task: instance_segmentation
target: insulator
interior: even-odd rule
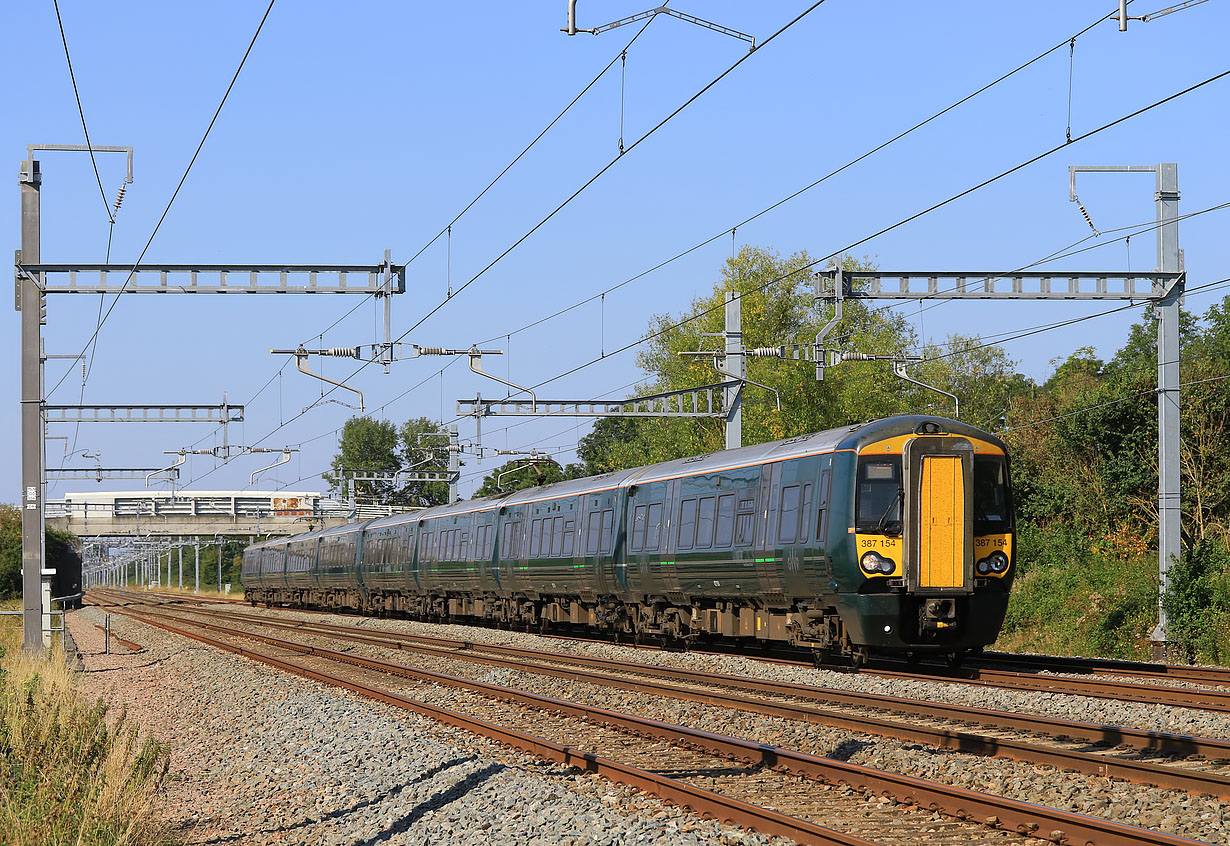
[[[842,352],[840,355],[842,360],[851,361],[864,361],[877,360],[879,357],[875,355],[856,352]]]
[[[342,357],[350,357],[358,359],[360,356],[359,347],[347,348],[334,347],[321,350],[319,354],[323,356]]]
[[[753,348],[745,350],[745,356],[760,358],[785,358],[785,351],[783,347],[762,347],[760,348]]]
[[[117,214],[124,198],[126,191],[126,183],[121,183],[113,207],[113,216]]]
[[[419,350],[420,355],[444,355],[448,354],[446,348],[420,347]]]

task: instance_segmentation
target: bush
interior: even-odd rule
[[[168,751],[156,741],[142,738],[125,713],[111,714],[104,701],[88,704],[81,697],[59,649],[41,659],[24,652],[10,636],[0,647],[0,843],[4,846],[52,846],[82,844],[141,846],[170,842],[162,825],[155,820],[153,801],[168,768]]]
[[[1181,656],[1190,662],[1225,663],[1230,655],[1230,551],[1223,540],[1206,537],[1184,551],[1180,560],[1171,568],[1168,588],[1164,601],[1168,622],[1168,635],[1177,657]]]
[[[1023,565],[1015,581],[1004,626],[996,647],[1003,650],[1140,659],[1150,658],[1151,645],[1148,638],[1155,622],[1158,590],[1156,558],[1147,555],[1099,555],[1083,547],[1086,542],[1067,524],[1055,522],[1044,529],[1026,525],[1020,527],[1018,559]]]

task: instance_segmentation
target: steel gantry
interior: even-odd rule
[[[1178,203],[1180,196],[1175,162],[1144,166],[1075,166],[1070,169],[1070,200],[1076,202],[1075,175],[1082,172],[1119,173],[1153,173],[1155,178],[1157,270],[1146,272],[1059,272],[1017,271],[1006,273],[967,271],[845,271],[848,282],[841,294],[850,299],[908,299],[1078,301],[1143,301],[1151,304],[1157,324],[1157,355],[1159,569],[1158,623],[1151,635],[1158,652],[1163,654],[1168,635],[1164,599],[1169,583],[1169,568],[1178,561],[1181,550],[1180,454],[1180,363],[1179,330],[1180,310],[1186,282],[1183,255],[1178,238]]]
[[[392,357],[390,309],[391,295],[405,292],[405,267],[392,264],[387,249],[382,262],[372,265],[236,264],[43,264],[41,253],[41,171],[35,148],[129,153],[128,182],[131,178],[131,148],[71,145],[32,145],[19,173],[21,200],[21,248],[15,254],[15,306],[21,314],[21,417],[23,644],[29,651],[42,649],[40,586],[43,579],[52,574],[45,569],[44,528],[45,473],[44,441],[46,421],[65,422],[139,421],[146,422],[225,422],[228,411],[210,406],[47,406],[43,394],[42,326],[46,323],[46,295],[51,294],[316,294],[371,294],[385,302],[385,337],[379,360],[386,364]],[[242,407],[231,406],[232,413],[242,414]]]

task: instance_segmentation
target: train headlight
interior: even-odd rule
[[[1008,568],[1009,564],[1009,560],[1005,553],[998,550],[991,553],[987,560],[992,570],[996,573],[1004,573]]]
[[[977,560],[976,565],[977,572],[981,575],[988,575],[991,571],[991,566],[989,560],[986,558]]]
[[[865,572],[872,574],[891,575],[896,570],[896,563],[873,551],[868,551],[860,558],[860,565]]]

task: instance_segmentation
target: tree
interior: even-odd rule
[[[342,471],[353,470],[394,474],[399,471],[446,471],[448,464],[448,435],[439,424],[426,418],[416,418],[406,421],[400,428],[390,421],[382,421],[364,417],[353,417],[344,425],[338,451],[332,463],[332,473],[321,474],[339,498],[349,497],[349,485]],[[449,485],[445,482],[412,482],[404,483],[359,481],[353,484],[356,500],[409,507],[424,507],[447,503]]]
[[[566,469],[549,456],[532,459],[520,458],[506,463],[487,475],[473,496],[477,498],[511,492],[585,475],[581,465],[570,465]]]
[[[364,417],[353,417],[344,424],[339,444],[339,450],[331,465],[333,472],[321,475],[339,498],[346,498],[349,494],[348,482],[343,472],[356,470],[374,472],[391,473],[401,469],[401,460],[398,454],[399,438],[397,428],[392,422],[376,420]],[[390,499],[395,489],[389,482],[355,482],[354,489],[356,496],[378,501],[386,501]]]
[[[403,424],[400,430],[402,468],[411,471],[434,471],[445,472],[448,468],[448,432],[437,422],[424,417],[410,419]],[[448,482],[408,482],[397,490],[397,502],[413,507],[425,507],[448,503],[449,486]]]
[[[16,506],[0,503],[0,600],[18,597],[22,595],[22,539],[21,510]],[[57,570],[55,589],[62,595],[72,592],[74,584],[80,584],[80,561],[75,548],[76,538],[72,534],[49,529],[45,534],[46,566]]]
[[[695,299],[684,315],[654,315],[638,363],[649,375],[639,394],[688,388],[722,381],[711,358],[679,355],[683,352],[718,348],[711,336],[724,330],[724,297],[729,290],[741,292],[743,343],[750,348],[811,342],[833,314],[830,308],[815,308],[810,257],[804,251],[785,258],[769,250],[747,246],[727,261],[711,295]],[[776,393],[748,384],[743,389],[743,441],[749,445],[901,413],[928,412],[952,416],[952,402],[942,396],[893,377],[888,361],[848,361],[826,370],[824,381],[816,381],[812,364],[787,359],[751,358],[748,367],[748,378],[776,389]],[[723,449],[724,423],[716,419],[611,419],[601,419],[577,450],[589,473],[604,472]],[[925,351],[932,360],[915,370],[915,377],[961,396],[963,418],[977,424],[1002,420],[1013,397],[1030,388],[1029,380],[1014,371],[1014,363],[998,348],[968,337],[953,336],[944,348],[931,344]],[[830,348],[880,355],[903,355],[918,346],[913,329],[902,313],[849,298],[843,306],[843,317],[823,341]],[[875,269],[871,260],[841,259],[845,271]]]

